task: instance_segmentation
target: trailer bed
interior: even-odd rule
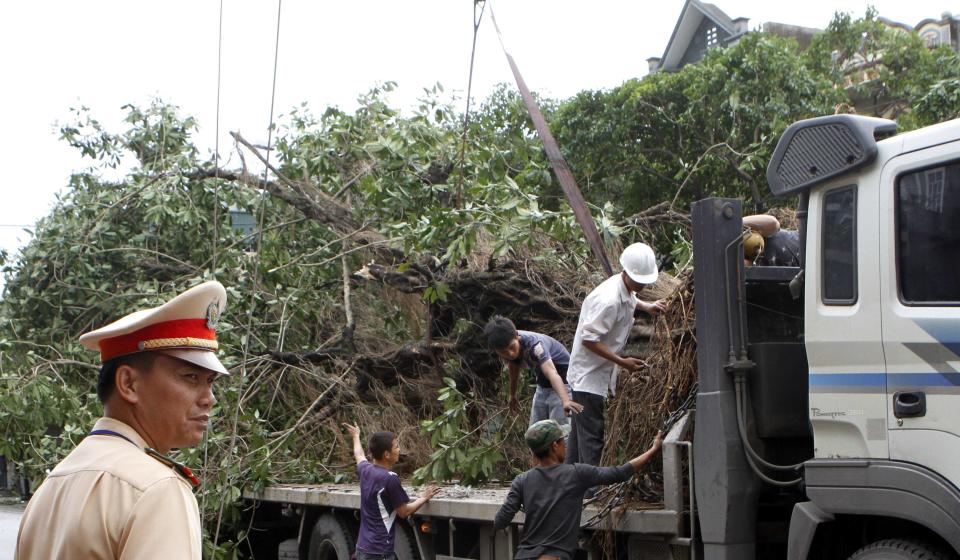
[[[486,485],[479,487],[442,486],[439,494],[419,509],[417,516],[490,522],[505,499],[510,487],[502,485]],[[249,500],[297,505],[311,507],[325,507],[355,510],[360,509],[360,489],[358,484],[281,484],[268,487],[260,492],[245,491],[244,497]],[[676,535],[682,520],[682,512],[666,509],[660,504],[636,504],[624,509],[616,509],[598,522],[595,527],[601,529],[610,529],[630,533],[666,535]],[[591,520],[602,508],[592,504],[584,508],[581,520],[582,524]],[[518,512],[513,523],[522,524],[524,520],[524,512]],[[409,492],[412,498],[419,495],[418,487]]]
[[[689,454],[692,446],[685,439],[693,414],[688,410],[674,425],[666,436],[662,453],[664,486],[664,504],[634,503],[605,512],[602,503],[590,503],[582,509],[581,526],[597,529],[636,534],[649,535],[672,542],[689,539],[682,537],[686,529],[685,518],[694,511],[692,479],[685,484],[681,456],[685,449]],[[460,520],[492,524],[497,511],[504,502],[509,490],[509,484],[489,484],[475,487],[440,485],[441,492],[418,510],[417,516],[439,519]],[[250,501],[279,504],[300,509],[323,508],[355,511],[360,509],[360,489],[358,484],[329,484],[275,484],[258,491],[249,489],[244,492],[244,498]],[[524,512],[518,512],[514,519],[514,524],[524,524]],[[413,497],[419,495],[418,488],[409,486]],[[688,469],[687,475],[692,477],[692,470]]]

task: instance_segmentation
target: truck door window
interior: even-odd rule
[[[848,186],[828,192],[824,197],[824,205],[822,235],[822,302],[827,305],[851,305],[857,301],[856,237],[856,186]]]
[[[960,305],[960,272],[957,265],[960,260],[960,161],[900,175],[897,182],[896,199],[898,274],[900,296],[903,303],[910,305]]]

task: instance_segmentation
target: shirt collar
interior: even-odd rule
[[[116,419],[107,417],[101,417],[94,425],[93,430],[107,430],[115,432],[129,439],[142,449],[149,447],[147,443],[134,428]]]
[[[620,301],[624,303],[633,301],[634,295],[627,287],[623,280],[622,273],[618,273],[616,276],[616,283],[618,287],[618,292],[620,299]]]
[[[518,330],[517,332],[518,342],[520,346],[521,349],[525,348],[526,344],[527,333],[523,331]]]

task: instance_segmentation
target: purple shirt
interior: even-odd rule
[[[399,478],[395,473],[367,461],[361,461],[357,467],[361,496],[360,529],[357,544],[358,549],[369,554],[386,555],[394,553],[395,525],[396,515],[395,508],[408,502],[409,498],[403,489]]]

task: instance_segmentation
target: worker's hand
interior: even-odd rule
[[[645,302],[641,301],[640,304],[642,310],[651,315],[654,316],[666,310],[666,303],[663,299],[652,302]]]
[[[655,452],[661,449],[663,443],[663,439],[664,435],[662,431],[658,431],[650,447],[650,450]]]
[[[353,438],[360,438],[360,432],[359,428],[355,425],[349,424],[344,422],[343,425],[346,429],[349,435]]]
[[[630,357],[624,357],[620,365],[622,368],[631,373],[639,371],[646,365],[645,361],[638,358]]]
[[[423,489],[422,496],[427,502],[434,497],[440,492],[440,488],[434,485],[429,485]]]
[[[563,404],[563,408],[567,415],[571,415],[580,413],[584,410],[584,406],[571,400],[569,400]]]
[[[511,413],[520,413],[520,405],[519,401],[515,395],[510,397],[509,404],[509,409]]]

